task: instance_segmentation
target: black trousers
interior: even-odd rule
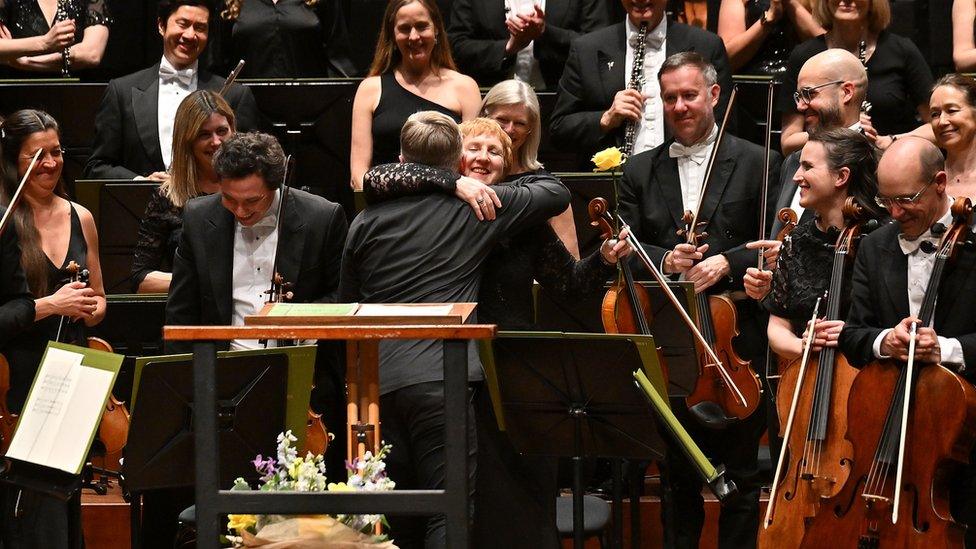
[[[80,491],[76,491],[73,497],[66,502],[37,492],[6,486],[2,488],[3,498],[3,515],[2,536],[4,549],[83,549],[85,545],[81,522],[81,506]]]
[[[443,489],[445,484],[445,424],[451,419],[444,415],[444,382],[429,382],[412,385],[383,395],[379,398],[383,441],[393,446],[386,463],[389,477],[395,481],[397,489]],[[400,549],[417,548],[446,548],[446,519],[442,514],[427,518],[389,516],[391,535]],[[467,423],[468,445],[469,492],[473,496],[475,486],[477,442],[474,411],[471,398],[475,391],[472,387],[469,392],[468,419]]]

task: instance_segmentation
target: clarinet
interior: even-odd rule
[[[62,50],[62,69],[61,73],[63,78],[70,78],[70,45]],[[66,7],[67,3],[63,0],[58,0],[57,7],[57,11],[54,18],[54,22],[58,22],[66,20],[69,18]]]
[[[634,56],[630,80],[627,88],[642,91],[644,82],[644,67],[645,39],[648,28],[648,22],[642,22],[638,32],[638,42],[634,49]],[[622,152],[625,156],[629,156],[633,151],[634,143],[636,138],[637,126],[639,121],[631,121],[626,124],[624,145]]]

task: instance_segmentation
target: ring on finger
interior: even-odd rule
[[[484,198],[480,197],[476,200],[477,205],[478,204],[482,204],[485,202]]]

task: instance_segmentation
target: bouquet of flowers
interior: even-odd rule
[[[383,515],[338,515],[334,517],[326,515],[301,516],[269,515],[232,515],[228,515],[228,528],[236,534],[227,538],[237,547],[260,547],[268,549],[331,547],[330,548],[396,548],[385,536],[374,536],[376,524],[386,524]],[[289,431],[278,435],[277,456],[265,458],[259,454],[252,463],[260,476],[260,491],[289,491],[312,492],[337,491],[387,491],[395,488],[395,483],[386,476],[384,459],[390,451],[390,445],[384,446],[374,455],[370,452],[346,465],[349,472],[348,481],[333,484],[327,481],[323,456],[307,453],[305,457],[299,457],[297,448],[292,445],[298,439]],[[237,478],[231,490],[252,490],[251,486],[242,478]]]

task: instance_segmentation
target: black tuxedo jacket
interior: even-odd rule
[[[153,172],[165,170],[158,133],[158,117],[159,63],[151,67],[110,81],[103,96],[95,122],[95,141],[92,155],[85,168],[85,177],[101,179],[131,179],[137,176],[145,176]],[[237,131],[258,130],[258,113],[256,103],[250,90],[235,83],[224,97],[235,112]],[[218,91],[226,78],[201,70],[198,76],[198,89]]]
[[[603,113],[613,102],[614,95],[626,87],[630,75],[625,75],[626,59],[626,24],[622,22],[583,36],[573,41],[558,87],[556,103],[551,118],[551,138],[556,147],[578,152],[582,163],[586,162],[592,154],[605,148],[623,144],[624,124],[609,134],[602,133],[599,122]],[[700,29],[668,20],[665,46],[666,56],[685,51],[696,51],[716,67],[722,95],[716,108],[716,117],[720,120],[725,110],[732,87],[731,72],[724,44],[718,36]],[[670,131],[666,128],[666,140],[671,138]],[[647,75],[649,79],[658,75]]]
[[[189,200],[184,211],[183,232],[174,258],[173,275],[166,308],[166,324],[171,325],[230,325],[232,316],[232,283],[235,218],[222,204],[219,194]],[[338,285],[342,252],[348,227],[344,213],[340,206],[323,198],[295,189],[290,189],[281,226],[278,267],[285,280],[293,282],[294,302],[334,302]],[[168,341],[167,352],[190,352],[192,346]]]
[[[0,349],[13,339],[21,332],[31,326],[34,322],[35,309],[33,297],[29,292],[25,275],[21,267],[21,252],[12,220],[0,239]],[[4,212],[5,208],[0,208],[0,216]]]
[[[481,86],[490,86],[508,77],[514,67],[515,55],[505,56],[505,46],[509,38],[509,33],[505,25],[505,0],[454,0],[448,31],[454,56],[462,72],[475,78]],[[604,2],[597,0],[549,0],[546,4],[545,14],[546,24],[542,36],[534,42],[533,49],[534,57],[538,60],[547,89],[555,89],[557,85],[568,54],[570,42],[581,35],[605,27],[609,23]]]
[[[757,265],[758,251],[745,249],[745,243],[759,238],[761,194],[764,152],[761,147],[726,133],[716,157],[714,170],[701,206],[699,221],[707,220],[707,238],[700,242],[710,244],[706,257],[721,253],[728,259],[731,269],[727,280],[714,285],[716,291],[732,288],[741,289],[746,268]],[[659,147],[633,156],[625,164],[618,192],[618,210],[657,267],[665,254],[684,241],[676,232],[683,227],[682,217],[684,212],[677,160],[669,156],[670,139]],[[770,181],[778,181],[781,158],[774,151],[770,160]]]
[[[858,250],[852,278],[850,311],[839,340],[839,347],[854,366],[862,366],[875,360],[873,352],[874,341],[883,330],[893,327],[910,314],[907,290],[907,257],[902,251],[897,240],[901,224],[893,222],[878,229],[863,239]],[[950,262],[945,269],[939,291],[934,318],[934,331],[941,336],[955,338],[960,341],[967,366],[966,377],[974,381],[973,368],[976,363],[976,300],[976,251],[964,247],[959,252],[955,262]]]

